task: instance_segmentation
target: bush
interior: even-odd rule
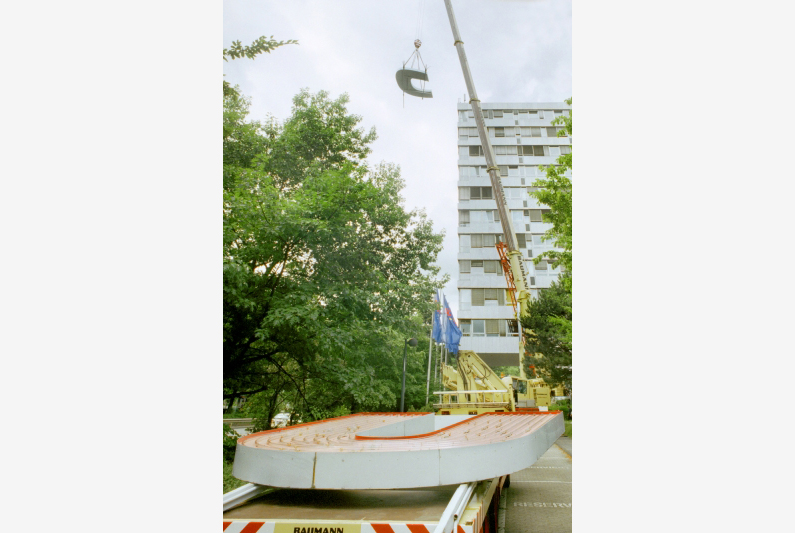
[[[558,402],[552,403],[549,408],[551,410],[558,410],[563,412],[564,416],[564,420],[571,420],[571,404],[569,400],[564,400]]]
[[[430,403],[421,407],[415,408],[409,407],[407,412],[419,412],[434,413],[438,410]]]
[[[241,436],[227,424],[222,425],[224,429],[223,442],[223,454],[224,462],[231,462],[234,458],[237,441]]]
[[[241,486],[245,485],[247,482],[240,480],[236,478],[232,475],[232,464],[225,461],[223,464],[223,493],[226,493],[232,490]]]

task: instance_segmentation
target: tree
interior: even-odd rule
[[[553,267],[561,266],[564,274],[549,289],[541,291],[538,299],[530,303],[529,316],[522,318],[523,327],[532,331],[527,340],[526,346],[528,354],[544,354],[533,359],[534,365],[554,383],[564,383],[571,389],[572,343],[572,186],[569,175],[572,168],[572,153],[558,156],[557,164],[544,167],[546,177],[536,180],[533,185],[538,188],[530,194],[551,210],[543,215],[544,221],[553,225],[545,234],[545,240],[550,240],[564,251],[546,251],[534,259],[535,264],[542,260],[550,260]],[[552,124],[563,125],[563,130],[557,136],[572,136],[572,112],[568,116],[562,115],[554,120]],[[572,99],[565,101],[571,106]]]
[[[263,404],[271,410],[284,401],[304,422],[347,411],[393,409],[399,399],[403,339],[413,336],[421,338],[428,332],[424,323],[431,314],[433,288],[445,284],[435,263],[444,234],[436,234],[423,211],[405,211],[400,194],[404,184],[398,167],[384,162],[371,168],[366,159],[377,133],[356,127],[362,118],[347,113],[347,94],[333,100],[323,91],[313,95],[304,89],[294,98],[292,114],[283,124],[272,119],[264,124],[247,121],[248,101],[236,93],[224,97],[224,177],[223,234],[224,396],[270,394]]]
[[[557,165],[542,167],[547,177],[536,180],[532,185],[538,189],[530,193],[541,203],[549,207],[550,211],[543,215],[544,221],[552,223],[552,227],[545,233],[545,240],[553,241],[556,247],[563,248],[563,251],[546,251],[534,259],[535,264],[544,259],[551,260],[553,267],[562,266],[568,273],[572,273],[572,188],[570,176],[565,175],[572,170],[572,153],[558,156]],[[552,124],[563,125],[563,131],[558,132],[558,136],[567,136],[571,139],[572,131],[572,117],[570,112],[568,116],[562,115],[554,120]],[[564,281],[569,284],[568,289],[571,290],[571,275]],[[565,101],[571,106],[572,98]]]
[[[536,369],[553,384],[561,383],[571,390],[572,362],[572,296],[564,281],[565,276],[551,285],[549,289],[540,292],[539,297],[531,301],[528,315],[521,320],[524,328],[530,329],[533,333],[526,338],[526,351],[531,354],[543,354],[532,359]]]
[[[233,41],[232,46],[228,49],[223,49],[223,57],[224,61],[245,57],[249,59],[253,59],[258,55],[264,53],[269,53],[276,48],[288,44],[298,44],[297,40],[275,41],[272,36],[268,38],[261,36],[246,47],[239,41]],[[231,87],[229,83],[223,80],[223,91],[224,97],[231,96],[240,96],[238,89]]]

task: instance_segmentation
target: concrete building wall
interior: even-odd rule
[[[475,351],[491,366],[518,365],[520,360],[518,328],[509,296],[504,292],[508,285],[500,267],[494,269],[494,262],[499,260],[499,255],[489,236],[502,236],[502,225],[493,217],[497,202],[482,189],[491,189],[491,184],[486,169],[486,157],[475,153],[480,145],[470,104],[458,104],[458,157],[459,264],[458,281],[459,321],[464,332],[460,348]],[[541,268],[532,263],[531,258],[554,247],[540,238],[551,225],[538,220],[540,213],[545,208],[527,193],[536,178],[544,176],[537,166],[554,164],[562,151],[570,149],[570,138],[556,136],[557,129],[551,123],[554,118],[571,110],[564,102],[546,103],[482,103],[490,140],[493,146],[514,228],[519,240],[529,279],[531,296],[537,297],[539,291],[549,287],[560,274],[559,269]],[[501,301],[494,299],[495,289],[503,292]]]

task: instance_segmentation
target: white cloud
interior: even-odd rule
[[[425,208],[437,231],[444,228],[447,233],[438,263],[452,277],[444,291],[457,317],[457,193],[456,104],[467,92],[443,2],[425,2],[420,51],[430,73],[427,88],[433,91],[434,98],[422,100],[402,95],[394,75],[414,50],[420,2],[373,2],[369,0],[352,0],[329,2],[294,0],[290,2],[224,2],[224,47],[239,39],[245,44],[264,34],[280,40],[297,39],[300,45],[284,46],[253,61],[242,59],[223,63],[226,80],[241,87],[242,92],[252,98],[251,118],[264,119],[268,113],[282,120],[289,116],[293,96],[302,88],[328,91],[335,97],[346,91],[350,96],[349,110],[363,117],[363,128],[376,127],[379,138],[373,145],[372,162],[387,161],[400,165],[405,184],[406,208]],[[457,0],[453,6],[479,96],[482,101],[560,101],[571,96],[571,1],[507,1]]]

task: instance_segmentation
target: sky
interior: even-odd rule
[[[367,0],[224,1],[223,44],[227,49],[235,39],[247,45],[260,36],[272,36],[277,40],[297,39],[299,45],[286,45],[253,60],[239,59],[223,63],[225,79],[252,99],[250,119],[262,120],[270,115],[282,121],[289,117],[293,97],[302,87],[314,92],[325,90],[334,98],[345,92],[350,96],[349,111],[362,117],[360,125],[367,130],[375,126],[379,138],[372,144],[371,163],[384,161],[398,164],[406,184],[403,194],[406,209],[424,209],[438,231],[445,230],[443,249],[436,262],[451,279],[443,290],[454,313],[458,317],[457,276],[457,103],[466,101],[466,88],[443,0],[414,0],[378,3]],[[484,102],[559,102],[572,96],[572,38],[571,0],[509,0],[493,1],[455,0],[453,7],[479,98]],[[417,37],[423,42],[419,51],[428,69],[429,80],[424,88],[433,92],[431,100],[402,95],[394,74],[412,54]]]

